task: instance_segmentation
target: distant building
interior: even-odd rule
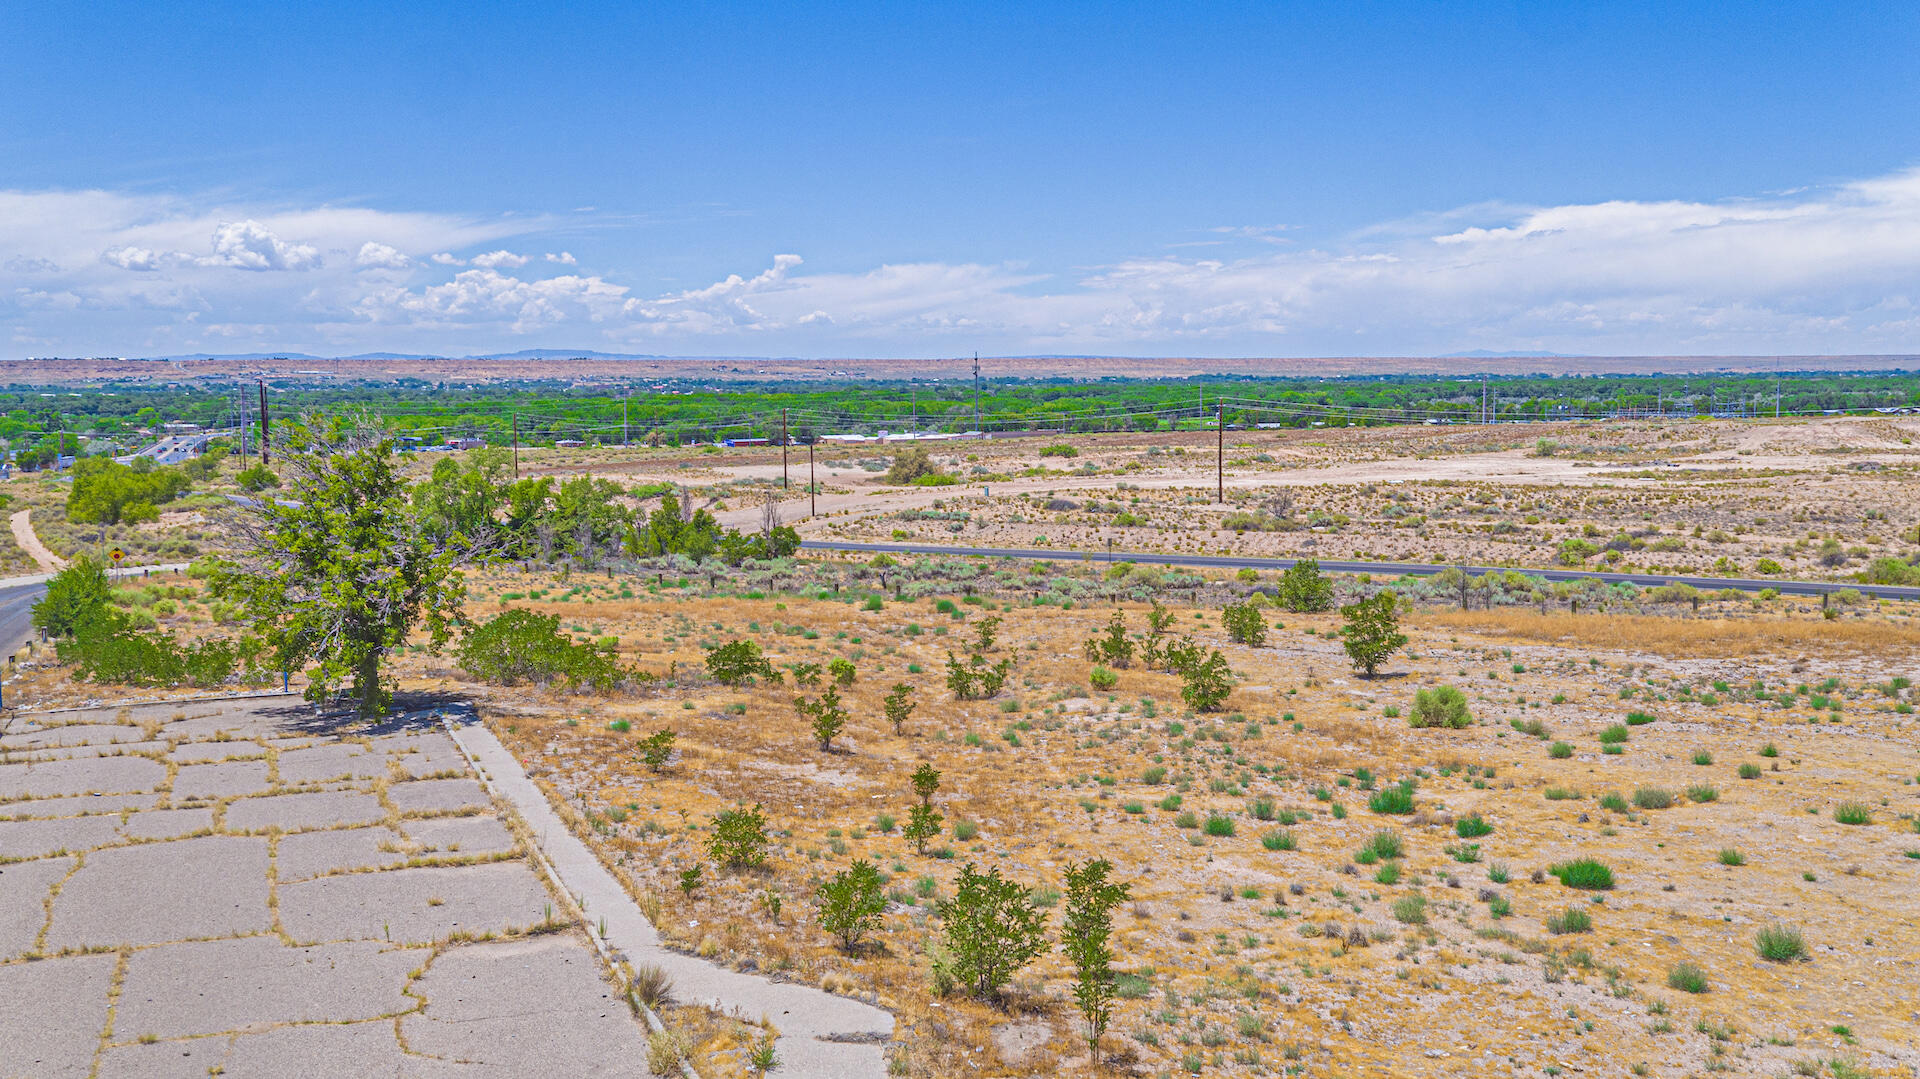
[[[171,435],[197,434],[201,429],[200,425],[193,423],[181,421],[171,421],[163,424],[162,430]]]
[[[554,444],[556,448],[580,448],[584,447],[586,443],[582,440],[574,439],[557,440]]]
[[[465,450],[483,448],[487,446],[485,439],[464,437],[448,437],[443,441],[447,448],[453,450]]]

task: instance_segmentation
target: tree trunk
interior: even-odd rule
[[[358,713],[364,717],[378,715],[383,711],[381,697],[379,674],[379,651],[370,649],[360,660],[355,671],[355,692],[359,699]]]

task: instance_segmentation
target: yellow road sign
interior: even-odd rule
[[[110,551],[110,558],[116,563],[120,562],[125,556],[125,552],[121,549],[117,547]]]

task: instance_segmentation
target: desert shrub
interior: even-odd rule
[[[1410,780],[1386,787],[1374,793],[1369,799],[1368,806],[1373,813],[1386,815],[1402,815],[1411,814],[1414,809],[1414,787]]]
[[[1297,837],[1291,829],[1276,829],[1264,833],[1261,838],[1263,848],[1270,851],[1292,851],[1297,850]]]
[[[1230,604],[1223,610],[1222,621],[1230,639],[1236,643],[1258,647],[1264,644],[1267,628],[1266,622],[1258,607],[1250,603]]]
[[[901,736],[904,725],[917,704],[912,700],[913,686],[903,683],[896,683],[882,700],[884,713],[896,736]]]
[[[1807,959],[1808,954],[1803,936],[1798,929],[1782,924],[1775,924],[1759,929],[1755,939],[1757,954],[1765,960],[1784,963]]]
[[[1550,933],[1558,935],[1591,931],[1593,920],[1587,911],[1579,907],[1568,907],[1560,911],[1549,914],[1545,920],[1546,927]]]
[[[813,735],[819,741],[821,752],[831,752],[831,740],[844,728],[849,717],[835,685],[829,685],[817,699],[794,697],[795,708],[810,724]]]
[[[733,686],[748,684],[757,678],[765,678],[773,682],[780,678],[755,641],[740,639],[708,649],[705,663],[709,674],[722,684]]]
[[[1554,759],[1569,759],[1573,754],[1574,750],[1572,745],[1563,741],[1556,741],[1549,746],[1549,756]]]
[[[1646,725],[1654,722],[1655,718],[1652,714],[1642,711],[1630,711],[1625,718],[1625,723],[1629,726]]]
[[[515,685],[525,682],[543,683],[563,679],[572,684],[606,690],[626,677],[612,648],[593,644],[577,644],[559,632],[559,616],[512,608],[472,630],[463,639],[456,654],[460,666],[475,678],[492,684]]]
[[[1125,669],[1131,666],[1135,648],[1133,640],[1127,636],[1123,613],[1117,609],[1111,617],[1103,635],[1088,640],[1085,645],[1085,653],[1089,661],[1116,669]]]
[[[1183,681],[1181,692],[1182,700],[1194,711],[1204,713],[1221,711],[1232,690],[1231,670],[1224,656],[1217,650],[1212,650],[1205,660],[1189,665],[1182,673]]]
[[[764,864],[769,840],[766,831],[766,821],[759,804],[747,809],[727,809],[716,815],[711,822],[712,834],[707,844],[708,856],[721,865],[738,869],[756,868]]]
[[[1604,744],[1615,744],[1624,743],[1629,740],[1629,728],[1623,724],[1614,724],[1600,731],[1599,741]]]
[[[113,592],[103,563],[86,555],[79,555],[47,582],[45,594],[32,608],[31,619],[34,628],[53,638],[72,637],[80,627],[108,607]]]
[[[1704,750],[1696,750],[1692,757],[1692,762],[1698,766],[1710,766],[1713,762],[1712,754],[1708,751]]]
[[[1609,866],[1591,857],[1581,857],[1551,866],[1548,871],[1559,879],[1564,886],[1584,890],[1608,890],[1614,886],[1614,876]]]
[[[1460,838],[1467,839],[1482,837],[1491,834],[1494,830],[1493,826],[1479,813],[1475,812],[1457,820],[1455,826],[1456,833]]]
[[[1688,800],[1697,804],[1703,804],[1718,801],[1718,789],[1710,785],[1700,784],[1687,787]]]
[[[1088,681],[1091,688],[1103,692],[1113,690],[1118,684],[1118,675],[1112,669],[1102,664],[1095,664],[1089,672]]]
[[[1050,457],[1075,458],[1080,454],[1077,448],[1071,445],[1062,443],[1056,443],[1043,447],[1037,455],[1043,458]]]
[[[1710,987],[1704,970],[1694,963],[1683,961],[1671,967],[1667,977],[1667,983],[1670,988],[1693,994],[1706,993]]]
[[[1718,854],[1718,860],[1720,864],[1732,867],[1739,867],[1745,864],[1744,854],[1735,848],[1722,848]]]
[[[1328,610],[1333,606],[1333,586],[1319,571],[1317,559],[1301,559],[1281,574],[1278,586],[1278,599],[1281,606],[1292,612],[1314,612]]]
[[[972,653],[967,661],[962,661],[950,651],[946,654],[948,673],[946,683],[957,699],[968,700],[990,699],[1000,692],[1011,670],[1011,660],[1004,658],[996,664],[989,665],[980,653]]]
[[[1034,903],[1031,889],[1002,877],[998,866],[979,874],[970,862],[962,868],[953,897],[938,903],[947,955],[942,961],[948,976],[978,998],[991,997],[1010,981],[1014,973],[1046,950],[1045,913]]]
[[[1231,818],[1220,814],[1211,814],[1206,820],[1202,829],[1206,835],[1216,837],[1232,837],[1235,832],[1235,824]]]
[[[71,471],[72,481],[66,504],[68,518],[73,521],[107,525],[156,521],[159,517],[157,506],[172,501],[189,487],[187,475],[178,468],[152,467],[151,458],[143,458],[135,465],[121,464],[109,456],[80,457]]]
[[[837,686],[846,687],[853,685],[857,676],[857,671],[853,662],[845,658],[837,657],[828,662],[828,673]]]
[[[1391,830],[1382,830],[1375,833],[1360,850],[1378,860],[1396,859],[1403,856],[1403,842],[1399,833]]]
[[[819,908],[818,919],[822,929],[840,938],[843,950],[852,954],[863,937],[879,926],[887,904],[880,873],[871,863],[857,858],[849,867],[821,884],[815,893]]]
[[[1599,798],[1598,803],[1601,807],[1619,813],[1625,813],[1629,811],[1629,804],[1623,795],[1618,792],[1608,792]]]
[[[280,486],[280,479],[265,464],[256,464],[239,472],[235,478],[237,484],[244,492],[255,493]]]
[[[1855,802],[1844,802],[1834,808],[1833,815],[1834,819],[1839,823],[1847,825],[1865,825],[1872,822],[1872,812],[1866,805]]]
[[[1741,764],[1738,768],[1737,773],[1741,779],[1749,780],[1759,778],[1762,774],[1762,770],[1758,765],[1748,762]]]
[[[1106,859],[1092,859],[1081,865],[1071,865],[1066,869],[1067,907],[1062,926],[1062,946],[1074,968],[1073,995],[1086,1024],[1086,1036],[1094,1063],[1100,1060],[1100,1043],[1111,1017],[1111,1002],[1118,989],[1111,965],[1113,954],[1110,944],[1113,909],[1127,899],[1131,885],[1107,880],[1113,866]]]
[[[914,445],[906,447],[894,456],[884,476],[885,483],[896,485],[908,485],[925,478],[937,475],[937,470],[926,447]]]
[[[672,729],[661,729],[639,742],[638,752],[642,763],[651,770],[657,772],[663,769],[670,759],[676,735]]]
[[[1344,646],[1355,667],[1370,679],[1377,671],[1378,666],[1407,643],[1408,637],[1398,631],[1397,599],[1393,591],[1383,591],[1372,597],[1341,608],[1344,623],[1340,631]]]
[[[914,843],[917,852],[924,853],[926,841],[940,834],[943,816],[928,803],[923,801],[910,806],[908,823],[902,834],[907,841]]]
[[[1416,691],[1409,720],[1411,726],[1417,728],[1441,727],[1459,729],[1469,726],[1472,721],[1465,694],[1454,686],[1441,686]]]
[[[1427,904],[1425,897],[1416,893],[1399,897],[1392,903],[1392,911],[1396,920],[1404,924],[1421,925],[1427,922],[1426,908]]]
[[[1673,806],[1675,799],[1671,792],[1663,788],[1650,786],[1636,789],[1633,798],[1633,804],[1640,809],[1665,809]]]

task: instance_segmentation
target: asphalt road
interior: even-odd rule
[[[1098,551],[849,542],[805,540],[802,549],[874,553],[954,556],[982,556],[1042,560],[1072,560],[1086,558],[1099,562],[1130,562],[1175,566],[1283,570],[1295,564],[1296,559],[1237,556]],[[1592,580],[1648,586],[1681,583],[1705,590],[1732,589],[1755,592],[1770,588],[1784,594],[1819,595],[1849,588],[1884,599],[1920,600],[1920,587],[1742,578],[1727,578],[1529,568],[1518,571],[1552,581]],[[1474,575],[1512,570],[1518,567],[1454,566],[1434,564],[1321,560],[1318,566],[1328,572],[1429,576],[1460,567]]]
[[[9,655],[24,643],[31,633],[31,608],[45,591],[44,581],[0,589],[0,655]]]

